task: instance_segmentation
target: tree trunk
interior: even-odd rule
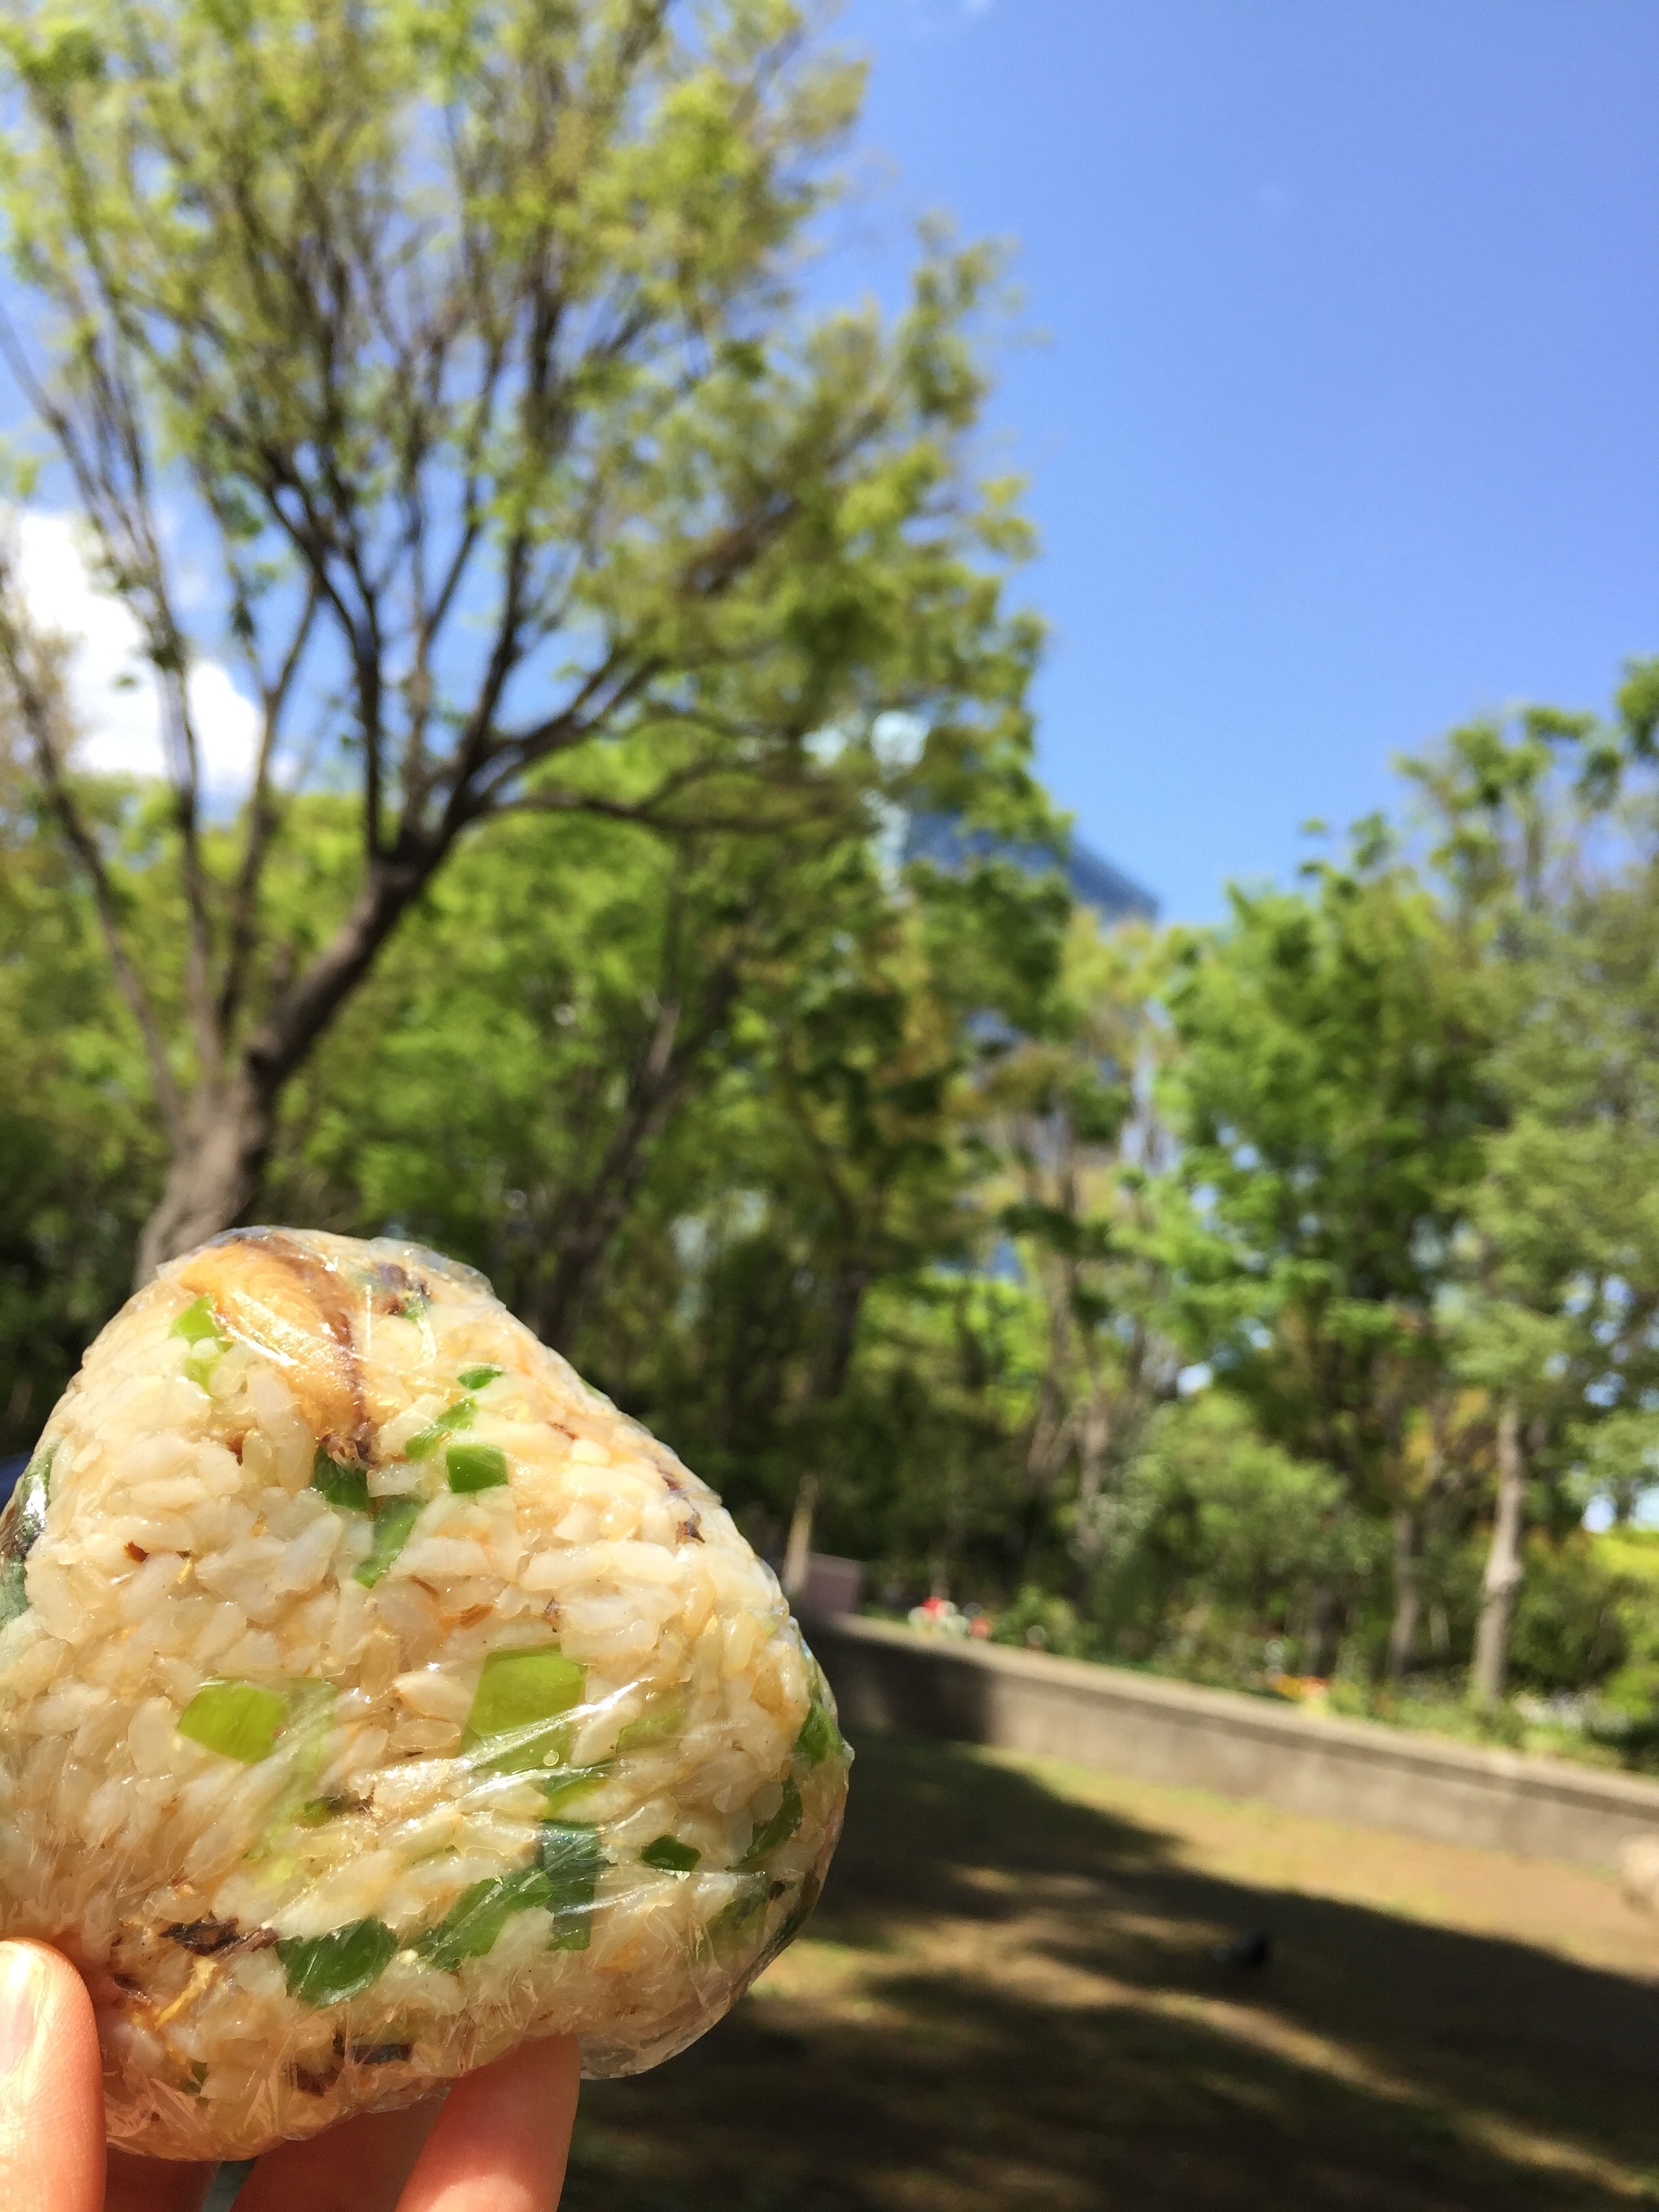
[[[160,1200],[143,1226],[137,1252],[135,1282],[142,1287],[160,1265],[244,1220],[254,1201],[275,1132],[275,1100],[243,1068],[224,1092],[192,1102],[188,1116],[186,1141],[170,1165]]]
[[[1089,1394],[1075,1425],[1079,1472],[1073,1548],[1078,1567],[1079,1596],[1085,1595],[1089,1573],[1098,1563],[1104,1546],[1100,1502],[1107,1470],[1107,1455],[1111,1439],[1111,1407],[1097,1374],[1089,1375]]]
[[[707,981],[697,1021],[686,1030],[678,997],[665,997],[659,1006],[656,1022],[631,1073],[624,1111],[596,1173],[586,1188],[562,1198],[555,1261],[550,1277],[532,1298],[527,1317],[541,1340],[561,1352],[570,1352],[605,1253],[629,1212],[650,1165],[653,1151],[690,1097],[704,1054],[728,1018],[742,981],[736,954],[720,963]]]
[[[239,1223],[253,1204],[275,1134],[277,1107],[284,1085],[305,1062],[342,1007],[369,971],[382,946],[441,860],[447,845],[433,844],[394,858],[377,857],[350,911],[330,943],[298,979],[282,994],[221,1085],[204,1080],[189,1103],[161,1198],[140,1235],[135,1273],[140,1287],[162,1262]]]
[[[1329,1584],[1321,1582],[1312,1590],[1304,1666],[1306,1674],[1322,1679],[1329,1676],[1335,1655],[1339,1622],[1339,1604],[1336,1592]]]
[[[1499,1419],[1497,1440],[1498,1483],[1496,1516],[1483,1586],[1471,1682],[1472,1698],[1479,1705],[1497,1705],[1504,1696],[1513,1621],[1522,1575],[1522,1547],[1524,1512],[1525,1469],[1518,1410],[1512,1398],[1505,1400]]]
[[[798,1601],[805,1589],[809,1575],[813,1528],[819,1480],[816,1474],[809,1472],[800,1478],[787,1537],[782,1579],[784,1589],[793,1604]]]
[[[1394,1514],[1395,1607],[1388,1645],[1387,1677],[1395,1685],[1402,1681],[1413,1664],[1421,1609],[1419,1571],[1423,1518],[1419,1510],[1402,1504]]]
[[[649,1097],[633,1100],[593,1180],[583,1189],[562,1194],[554,1265],[550,1277],[532,1296],[526,1317],[542,1342],[568,1354],[572,1352],[603,1258],[629,1213],[649,1167],[653,1146],[669,1126],[690,1089],[692,1070],[689,1067]]]
[[[870,1279],[869,1270],[857,1267],[842,1270],[838,1280],[827,1343],[826,1356],[815,1401],[819,1407],[835,1402],[844,1389],[850,1370],[863,1300]],[[786,1594],[793,1604],[804,1592],[810,1570],[812,1539],[822,1483],[817,1472],[806,1472],[799,1480],[787,1542],[782,1581]]]
[[[1393,1516],[1395,1547],[1395,1610],[1389,1639],[1386,1669],[1387,1680],[1398,1686],[1413,1666],[1424,1613],[1421,1578],[1422,1553],[1426,1533],[1449,1478],[1444,1433],[1449,1413],[1449,1401],[1443,1395],[1431,1407],[1426,1479],[1416,1504],[1402,1499]]]
[[[846,1387],[854,1352],[864,1300],[872,1278],[872,1269],[856,1261],[839,1271],[825,1342],[825,1353],[816,1396],[818,1406],[837,1402]]]

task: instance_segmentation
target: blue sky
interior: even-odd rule
[[[1043,771],[1083,833],[1188,918],[1218,912],[1225,878],[1288,875],[1309,848],[1297,826],[1311,816],[1340,825],[1399,794],[1388,763],[1462,719],[1525,698],[1602,705],[1626,655],[1659,649],[1659,14],[1653,0],[850,0],[838,32],[872,59],[859,199],[815,288],[891,289],[920,213],[949,209],[964,234],[1015,240],[1027,343],[1003,353],[990,453],[1026,472],[1044,552],[1021,586],[1054,626],[1039,694]]]

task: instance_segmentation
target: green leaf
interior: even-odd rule
[[[671,1834],[663,1834],[645,1847],[640,1853],[641,1863],[656,1869],[678,1873],[690,1873],[700,1863],[702,1853]]]
[[[92,32],[82,27],[70,25],[56,32],[43,46],[35,48],[24,60],[20,57],[23,75],[40,90],[61,97],[77,85],[97,82],[104,73],[105,56]]]
[[[185,1709],[178,1723],[178,1733],[220,1754],[252,1765],[270,1756],[289,1719],[289,1698],[252,1682],[219,1679],[206,1682]]]
[[[746,1871],[756,1869],[798,1831],[804,1814],[799,1792],[793,1779],[786,1779],[782,1786],[782,1798],[777,1811],[755,1832],[743,1857],[737,1863],[739,1869]]]
[[[586,1670],[553,1647],[492,1653],[485,1661],[462,1739],[463,1754],[496,1742],[504,1747],[484,1761],[490,1771],[514,1772],[557,1765],[568,1747],[570,1728],[560,1719],[583,1701]]]
[[[419,1498],[398,1497],[382,1501],[375,1511],[371,1552],[355,1571],[354,1578],[365,1588],[374,1589],[398,1557],[426,1503]]]
[[[408,1460],[418,1462],[430,1456],[451,1433],[470,1426],[476,1417],[476,1404],[469,1398],[461,1400],[440,1414],[405,1444],[402,1455]]]
[[[485,1445],[452,1446],[445,1455],[448,1486],[452,1492],[466,1494],[507,1485],[509,1476],[505,1455],[498,1447]]]
[[[365,1470],[335,1461],[322,1446],[319,1446],[313,1462],[311,1486],[339,1510],[368,1513],[371,1509]]]
[[[487,1364],[472,1367],[462,1371],[458,1378],[464,1389],[469,1391],[479,1391],[506,1371],[499,1366]]]
[[[279,1939],[276,1949],[286,1977],[289,1995],[315,2010],[345,2001],[365,1991],[383,1972],[400,1947],[395,1933],[381,1921],[370,1917],[354,1922],[320,1937]]]

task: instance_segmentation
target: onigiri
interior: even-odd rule
[[[718,2020],[811,1911],[840,1826],[849,1759],[830,1693],[776,1584],[709,1488],[507,1313],[480,1275],[409,1244],[271,1229],[234,1232],[166,1267],[105,1328],[58,1408],[0,1525],[0,1929],[59,1945],[86,1975],[100,2020],[110,2139],[137,2153],[190,2160],[248,2156],[359,2112],[405,2102],[536,2036],[576,2033],[589,2075],[632,2073],[677,2052]]]

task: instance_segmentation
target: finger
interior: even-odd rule
[[[216,2166],[141,2158],[113,2148],[109,2152],[105,2212],[199,2212],[217,2169]]]
[[[440,2100],[428,2099],[404,2110],[362,2116],[304,2142],[284,2145],[260,2160],[236,2198],[236,2212],[395,2212],[401,2191],[441,2110]]]
[[[580,2083],[580,2054],[576,2040],[568,2037],[525,2045],[507,2057],[462,2079],[453,2089],[398,2206],[398,2212],[554,2212],[562,2191]]]
[[[42,1945],[19,1942],[0,1943],[0,2205],[51,2207],[51,2212],[100,2212],[104,2194],[105,2156],[101,2069],[93,2007],[83,1984],[66,1959]]]

